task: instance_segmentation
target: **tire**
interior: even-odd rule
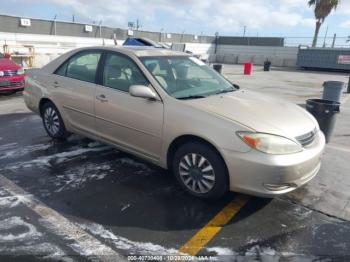
[[[41,110],[42,119],[44,127],[47,133],[51,138],[55,139],[62,140],[68,137],[69,134],[66,129],[64,123],[60,114],[56,106],[51,102],[46,102],[43,106]]]
[[[190,194],[197,197],[205,199],[216,199],[221,197],[229,191],[229,183],[228,174],[225,163],[217,151],[204,143],[198,142],[190,142],[180,146],[175,153],[172,165],[172,171],[181,187]]]

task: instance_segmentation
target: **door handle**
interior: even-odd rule
[[[108,100],[104,94],[100,94],[102,95],[96,96],[96,99],[102,102],[108,102]]]
[[[58,81],[54,81],[53,86],[55,88],[61,87],[60,86],[59,84]]]

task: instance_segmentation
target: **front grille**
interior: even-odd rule
[[[24,86],[24,81],[11,81],[5,80],[7,81],[0,81],[0,88],[23,88]]]
[[[17,70],[2,70],[4,74],[4,77],[14,76],[17,75]]]
[[[25,85],[24,84],[24,82],[22,81],[15,81],[11,82],[11,87],[17,87]]]
[[[304,147],[305,147],[309,145],[314,141],[317,131],[316,127],[314,130],[303,135],[296,137],[296,140]]]

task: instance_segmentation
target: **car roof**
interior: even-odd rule
[[[102,50],[115,51],[126,55],[130,57],[147,57],[170,56],[179,56],[177,57],[191,56],[188,54],[183,52],[175,51],[163,48],[159,48],[140,46],[93,46],[89,47],[84,47],[72,50],[63,55],[58,57],[54,60],[42,67],[42,70],[53,73],[58,67],[60,65],[70,57],[77,53],[82,51],[97,50]]]
[[[175,51],[163,48],[159,48],[144,46],[94,46],[92,47],[88,47],[80,48],[80,50],[89,50],[94,49],[116,51],[123,53],[127,55],[133,55],[138,57],[157,56],[189,56],[189,55],[183,52]]]

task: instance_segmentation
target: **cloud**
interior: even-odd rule
[[[347,21],[343,21],[340,25],[340,27],[348,29],[350,29],[350,20],[345,20]]]
[[[314,28],[315,26],[315,19],[313,18],[305,18],[301,20],[300,23],[301,25],[305,27]]]
[[[344,1],[341,1],[339,6],[338,7],[336,11],[337,12],[344,14],[350,14],[350,1],[346,0],[342,0]]]
[[[47,4],[52,3],[64,9],[69,8],[79,17],[86,21],[97,21],[102,20],[104,25],[126,27],[127,21],[139,18],[144,24],[144,29],[157,29],[164,28],[166,31],[169,24],[181,31],[186,28],[193,28],[196,30],[200,30],[204,28],[213,32],[217,31],[222,32],[233,32],[245,26],[251,29],[259,29],[267,27],[279,27],[310,26],[313,15],[312,10],[308,6],[306,0],[248,0],[244,1],[240,0],[207,0],[203,1],[195,0],[178,0],[174,1],[164,0],[152,0],[148,1],[138,0],[57,0],[49,0],[44,2]],[[27,0],[30,2],[41,4],[41,0]],[[346,4],[346,8],[350,9],[350,4]]]

